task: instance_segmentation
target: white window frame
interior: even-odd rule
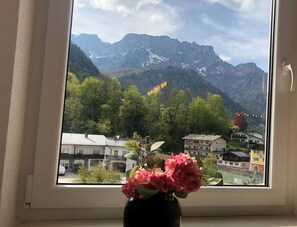
[[[36,151],[31,198],[31,208],[41,209],[46,208],[83,208],[101,208],[105,209],[110,208],[123,209],[126,199],[121,191],[121,185],[86,185],[56,185],[56,181],[61,134],[61,128],[66,69],[68,52],[72,1],[68,0],[49,0],[48,19],[44,60],[44,65],[39,117]],[[287,29],[293,21],[287,14],[287,10],[291,8],[292,0],[284,1],[276,0],[276,28],[273,67],[273,97],[271,117],[271,154],[269,158],[270,165],[269,172],[269,187],[213,187],[201,188],[198,192],[190,194],[187,199],[179,199],[183,209],[183,215],[187,216],[212,215],[214,210],[219,211],[215,214],[223,214],[226,209],[234,209],[237,214],[244,214],[279,213],[286,204],[286,193],[288,184],[286,171],[288,152],[288,139],[289,85],[288,80],[281,77],[281,66],[285,56],[289,56],[288,52],[292,50],[286,36],[289,32]],[[105,217],[119,217],[119,212],[113,214],[107,211],[100,216]],[[98,213],[88,214],[88,218],[98,217]],[[59,217],[64,216],[60,212]],[[68,219],[72,216],[68,214]]]

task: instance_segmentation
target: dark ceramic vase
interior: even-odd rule
[[[175,196],[164,194],[158,194],[153,196],[146,200],[131,198],[127,200],[124,211],[124,227],[180,227],[180,225],[182,214],[181,208],[179,202]]]

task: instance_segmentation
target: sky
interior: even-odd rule
[[[165,35],[183,41],[194,42],[200,45],[210,45],[214,47],[214,50],[223,60],[235,65],[242,63],[253,62],[267,73],[268,69],[271,0],[74,0],[74,6],[72,26],[72,33],[77,34],[85,33],[90,34],[96,34],[99,38],[105,42],[112,43],[119,41],[128,33],[132,33],[154,35]]]

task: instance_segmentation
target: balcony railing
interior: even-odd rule
[[[106,155],[102,154],[70,154],[62,153],[61,155],[61,159],[102,159],[106,158],[108,160],[121,160],[125,161],[127,159],[123,156]]]

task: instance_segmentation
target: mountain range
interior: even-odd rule
[[[164,78],[174,77],[174,86],[182,88],[191,87],[194,89],[193,95],[197,94],[194,88],[203,86],[200,79],[217,88],[217,93],[219,91],[229,97],[251,113],[260,114],[265,114],[266,108],[266,98],[267,74],[254,63],[245,63],[234,66],[222,60],[215,52],[212,46],[199,45],[194,42],[190,43],[185,41],[181,42],[177,39],[173,39],[167,36],[154,36],[143,34],[128,34],[121,40],[112,44],[102,41],[97,35],[87,34],[71,35],[72,42],[79,46],[92,61],[102,73],[115,75],[119,77],[122,83],[127,83],[134,76],[134,82],[138,81],[138,86],[144,94],[147,90],[149,85],[153,85],[153,82],[150,84],[149,81],[153,81],[160,75]],[[196,82],[200,80],[200,85]],[[174,66],[175,71],[172,70]]]

